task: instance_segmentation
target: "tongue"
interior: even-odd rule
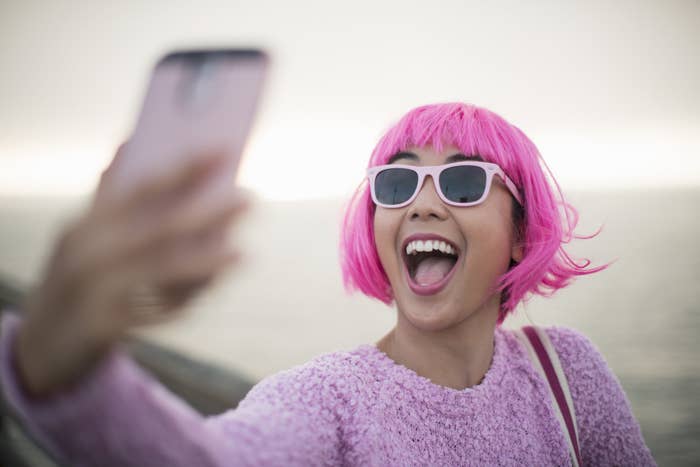
[[[420,285],[430,285],[438,282],[446,276],[454,264],[454,261],[443,257],[427,257],[417,265],[414,277],[415,281]]]

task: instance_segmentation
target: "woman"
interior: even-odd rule
[[[222,254],[222,233],[242,212],[241,198],[233,195],[231,206],[221,213],[189,213],[185,194],[216,167],[216,162],[144,188],[119,205],[103,200],[99,189],[91,211],[59,241],[44,281],[31,300],[25,322],[8,319],[3,324],[2,380],[6,396],[32,429],[58,455],[80,465],[571,465],[565,436],[558,424],[545,381],[539,376],[516,337],[499,325],[529,293],[547,295],[567,285],[573,277],[601,270],[571,259],[561,247],[572,238],[577,213],[562,200],[565,218],[561,220],[555,193],[542,172],[538,150],[520,130],[488,110],[465,104],[438,104],[413,109],[383,136],[369,160],[368,182],[360,185],[346,213],[341,242],[343,277],[348,287],[397,306],[397,325],[375,344],[322,355],[305,364],[265,378],[252,389],[236,409],[204,420],[137,367],[116,344],[125,331],[144,319],[128,312],[129,291],[139,284],[156,284],[167,303],[165,317],[210,281],[236,254]],[[580,435],[581,457],[584,465],[655,465],[620,384],[590,341],[572,329],[553,327],[545,329],[558,354],[571,391]],[[202,250],[184,257],[176,247],[196,237],[211,239]],[[163,218],[154,219],[154,206],[160,206]],[[108,170],[101,183],[110,183]]]

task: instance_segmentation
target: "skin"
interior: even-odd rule
[[[418,195],[412,203],[402,208],[387,208],[377,207],[374,219],[375,241],[380,259],[392,287],[397,306],[397,322],[390,332],[376,343],[377,347],[391,359],[439,385],[459,390],[479,384],[490,367],[494,348],[494,334],[498,316],[501,293],[491,293],[489,289],[508,268],[511,259],[519,262],[522,258],[522,246],[518,244],[512,220],[512,197],[499,177],[494,177],[489,195],[483,203],[468,207],[457,207],[446,204],[438,197],[432,177],[427,177]],[[443,290],[433,295],[421,296],[416,294],[409,288],[403,265],[402,246],[404,238],[417,233],[433,233],[449,239],[461,252],[454,276]],[[406,149],[417,158],[400,158],[393,163],[425,166],[454,162],[455,155],[462,152],[454,146],[446,146],[440,154],[431,147]]]

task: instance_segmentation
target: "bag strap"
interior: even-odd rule
[[[555,413],[561,427],[567,441],[572,462],[574,467],[578,467],[582,464],[579,447],[579,435],[574,408],[568,384],[559,360],[558,355],[545,331],[537,326],[523,326],[522,329],[513,330],[526,348],[535,368],[548,383],[549,392],[554,402]]]

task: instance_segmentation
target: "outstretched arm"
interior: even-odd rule
[[[35,437],[48,449],[69,465],[84,466],[204,466],[273,465],[316,465],[336,462],[339,451],[338,424],[332,405],[336,396],[331,385],[325,384],[320,376],[311,377],[302,370],[283,372],[265,379],[253,388],[237,408],[214,417],[204,418],[136,365],[118,346],[77,385],[47,399],[35,400],[28,396],[23,389],[13,366],[13,341],[22,319],[7,313],[2,320],[2,335],[0,339],[0,379],[6,401]]]

